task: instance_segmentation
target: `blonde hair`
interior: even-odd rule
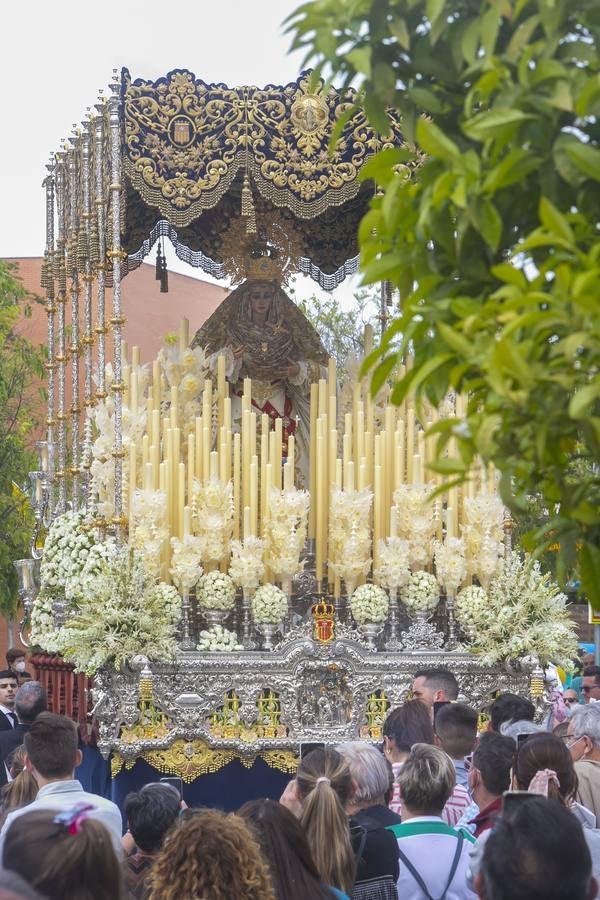
[[[28,805],[36,798],[38,791],[38,786],[33,776],[24,766],[25,749],[22,744],[13,751],[10,771],[13,778],[2,790],[1,798],[2,804],[2,813],[0,820],[3,821],[7,814],[12,811]]]
[[[275,900],[268,868],[262,857],[260,849],[247,825],[237,815],[230,815],[214,810],[202,810],[185,813],[181,825],[172,829],[156,859],[149,876],[151,886],[149,900],[179,900],[197,898],[206,898],[212,900],[230,900],[237,897],[246,900]]]
[[[352,795],[352,779],[348,764],[338,751],[328,749],[315,749],[300,761],[296,777],[299,798],[302,803],[300,821],[305,830],[315,863],[323,882],[350,894],[356,873],[356,863],[351,841],[348,818],[345,808]]]
[[[456,783],[456,773],[451,759],[442,749],[426,744],[414,744],[397,777],[403,802],[409,810],[427,815],[439,815],[453,791]]]

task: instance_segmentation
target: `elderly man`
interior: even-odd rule
[[[400,823],[400,817],[386,807],[386,797],[392,782],[391,767],[384,757],[372,744],[357,741],[340,744],[335,748],[346,761],[352,777],[354,793],[347,805],[354,848],[357,855],[357,867],[353,898],[376,898],[380,900],[396,900],[397,896],[395,885],[399,875],[398,857],[396,840],[387,827]],[[364,850],[356,851],[363,844]]]
[[[30,680],[22,685],[17,691],[15,701],[15,710],[18,720],[18,724],[8,731],[0,732],[0,787],[8,783],[8,775],[5,764],[8,757],[15,749],[23,743],[24,736],[29,730],[36,717],[47,708],[47,697],[46,692],[40,682]]]
[[[576,799],[596,815],[597,826],[600,822],[600,702],[576,707],[569,720],[566,742],[571,754],[578,780],[578,788]]]

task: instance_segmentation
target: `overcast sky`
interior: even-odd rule
[[[96,101],[100,87],[106,91],[114,68],[128,67],[133,78],[156,79],[174,68],[187,68],[207,82],[224,82],[230,85],[281,83],[296,80],[302,60],[301,53],[289,54],[290,37],[283,34],[282,21],[300,4],[300,0],[227,0],[208,3],[204,0],[170,2],[151,0],[144,2],[105,0],[91,4],[81,0],[56,0],[52,3],[15,1],[3,10],[2,72],[3,76],[0,169],[0,257],[42,256],[45,245],[45,196],[41,185],[48,159]],[[169,253],[169,268],[207,278],[179,261]],[[344,302],[356,283],[356,277],[338,289]],[[302,278],[306,290],[312,292],[315,282]]]

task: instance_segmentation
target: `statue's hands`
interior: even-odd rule
[[[287,378],[291,378],[297,376],[300,370],[300,368],[298,364],[290,362],[289,365],[278,368],[272,368],[270,376],[272,380],[283,380]]]

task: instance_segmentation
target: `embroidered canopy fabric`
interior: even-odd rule
[[[218,277],[224,275],[225,237],[233,221],[239,218],[244,201],[244,178],[252,193],[251,202],[259,218],[282,221],[300,255],[299,268],[330,288],[355,269],[357,227],[373,192],[373,185],[359,179],[364,163],[382,147],[402,143],[398,119],[390,114],[390,133],[382,137],[369,125],[362,110],[349,119],[333,149],[328,148],[336,121],[356,100],[352,91],[340,93],[333,88],[312,90],[308,73],[286,86],[228,88],[225,84],[208,85],[186,70],[174,70],[156,81],[134,80],[124,68],[121,81],[121,98],[126,209],[123,238],[130,265],[140,261],[160,234],[169,235],[181,257]]]

